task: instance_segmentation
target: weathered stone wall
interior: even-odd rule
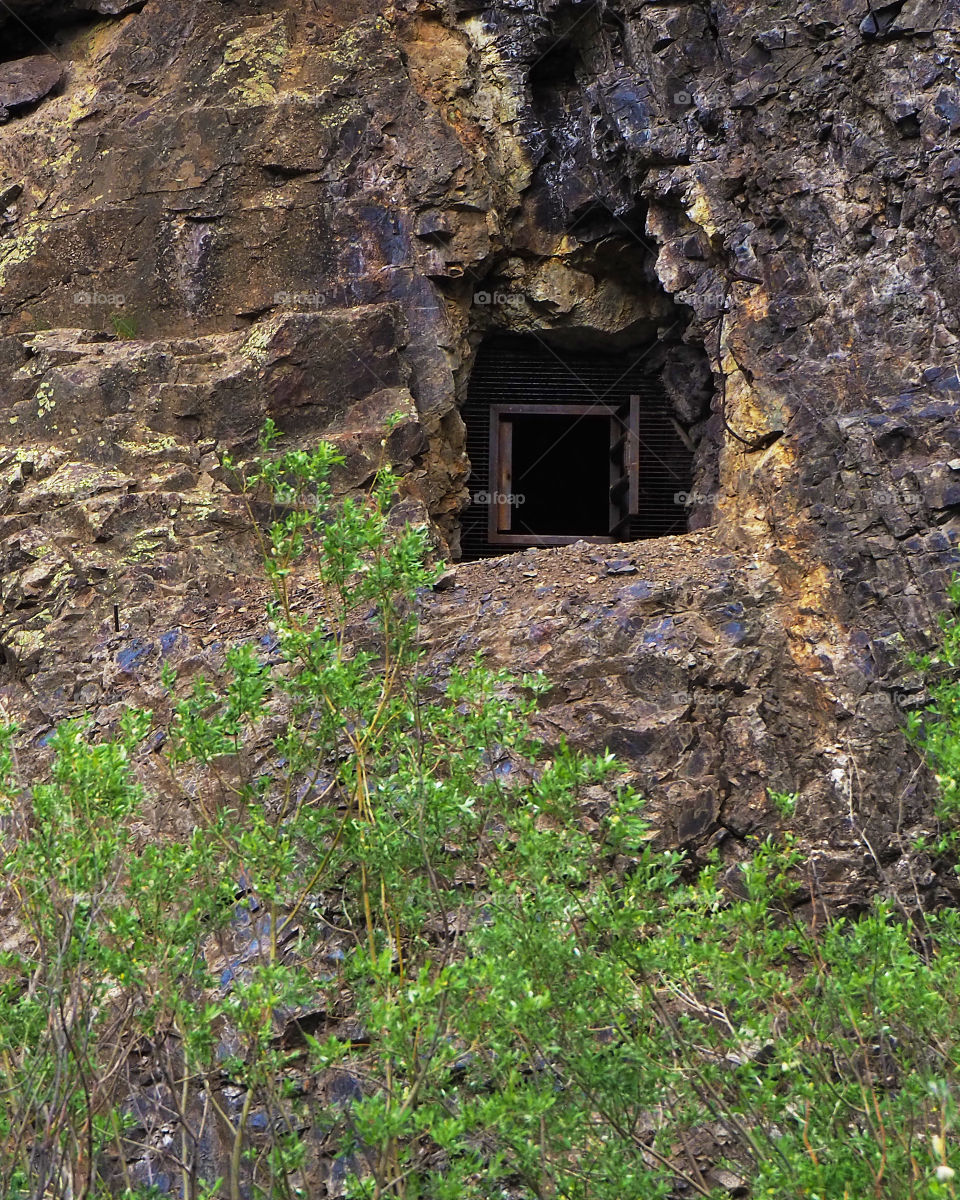
[[[577,547],[460,568],[457,587],[426,605],[428,628],[446,658],[479,646],[515,667],[541,666],[557,681],[543,724],[593,746],[612,741],[650,794],[667,841],[732,843],[777,821],[766,789],[800,790],[811,851],[851,894],[906,866],[904,831],[926,820],[930,788],[899,734],[902,705],[921,701],[902,680],[901,645],[924,639],[956,562],[960,480],[957,242],[960,21],[956,4],[909,0],[876,10],[839,0],[784,11],[774,0],[698,3],[447,2],[152,0],[143,5],[20,5],[4,19],[7,122],[0,127],[0,365],[7,700],[41,726],[71,712],[153,692],[162,633],[215,623],[225,641],[246,627],[232,618],[252,560],[243,507],[227,486],[219,457],[248,447],[266,414],[300,440],[333,435],[348,454],[341,487],[362,486],[381,459],[384,415],[405,413],[385,450],[405,475],[405,512],[431,518],[440,544],[455,549],[468,467],[458,409],[483,334],[505,328],[653,354],[698,452],[694,536],[619,548],[601,557]]]
[[[783,824],[769,789],[800,793],[792,825],[806,851],[811,891],[843,910],[881,888],[927,905],[946,894],[933,865],[910,848],[931,820],[931,781],[901,736],[903,709],[924,702],[902,652],[926,639],[960,556],[958,203],[960,199],[960,9],[955,1],[903,0],[877,8],[850,0],[644,3],[639,0],[397,0],[10,0],[0,11],[0,546],[3,580],[1,700],[35,747],[58,719],[86,711],[108,730],[130,702],[168,712],[159,667],[215,668],[230,641],[264,635],[248,513],[221,469],[223,452],[244,453],[267,415],[301,442],[332,436],[347,455],[339,488],[363,487],[385,457],[404,474],[402,514],[432,521],[439,545],[455,548],[468,468],[458,407],[483,335],[502,328],[646,354],[661,366],[681,424],[697,448],[690,535],[613,547],[572,546],[465,565],[423,607],[437,672],[479,651],[516,670],[543,669],[556,685],[539,712],[543,738],[616,749],[647,796],[660,841],[700,854],[716,845],[735,872],[751,838]],[[315,1149],[314,1195],[337,1195],[343,1181]],[[212,1178],[221,1173],[226,1148],[211,1129],[201,1153]],[[142,1133],[163,1120],[162,1100],[144,1090]],[[147,780],[164,780],[159,756],[147,751],[140,766]]]

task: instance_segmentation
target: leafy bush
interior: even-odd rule
[[[220,681],[197,679],[176,706],[168,757],[191,830],[145,829],[152,809],[130,770],[150,721],[132,712],[119,739],[97,744],[81,723],[57,731],[50,781],[24,788],[8,728],[2,742],[7,936],[0,961],[0,1183],[3,1197],[288,1197],[317,1195],[318,1161],[333,1159],[346,1196],[442,1200],[650,1200],[671,1196],[954,1197],[960,975],[960,916],[951,910],[930,918],[922,937],[880,900],[859,921],[803,922],[800,859],[789,837],[760,844],[734,880],[714,857],[699,873],[676,852],[658,849],[638,796],[618,784],[615,760],[557,749],[548,757],[529,737],[530,716],[548,683],[472,665],[426,675],[417,619],[418,596],[431,582],[425,530],[390,525],[394,479],[383,471],[369,499],[331,503],[332,448],[268,456],[244,481],[249,495],[277,505],[262,549],[273,594],[270,638],[230,649]],[[944,690],[926,742],[947,780],[956,778],[957,702]],[[944,657],[956,667],[956,625],[945,623]]]
[[[941,614],[939,646],[932,652],[922,656],[913,656],[912,663],[930,682],[931,705],[926,713],[910,712],[907,718],[908,733],[923,750],[937,773],[940,795],[937,813],[941,826],[941,834],[935,849],[942,853],[955,850],[960,830],[960,622],[954,612]],[[954,610],[960,610],[960,578],[956,578],[949,590],[949,597]]]

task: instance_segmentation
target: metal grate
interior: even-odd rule
[[[500,404],[619,405],[628,403],[630,395],[640,396],[641,514],[630,519],[626,540],[637,540],[686,531],[686,509],[675,497],[691,489],[692,455],[675,426],[670,405],[658,376],[645,370],[637,356],[612,355],[601,351],[589,354],[560,352],[532,337],[514,335],[488,339],[480,348],[470,381],[467,402],[463,410],[471,472],[468,484],[471,496],[490,491],[490,406]],[[503,554],[504,548],[488,543],[486,503],[472,503],[463,515],[461,540],[463,559],[473,559]]]

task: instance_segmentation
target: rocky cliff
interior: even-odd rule
[[[330,436],[346,453],[340,488],[363,487],[386,451],[405,479],[402,513],[431,522],[439,551],[456,558],[469,469],[461,411],[478,345],[495,330],[653,358],[696,459],[687,535],[613,546],[576,545],[460,565],[449,588],[424,601],[424,622],[439,665],[482,649],[503,666],[543,669],[557,685],[541,711],[541,733],[619,752],[646,793],[660,838],[698,853],[715,844],[735,862],[747,838],[781,823],[768,789],[799,793],[796,821],[821,895],[852,906],[877,887],[934,900],[937,873],[907,847],[930,819],[931,782],[901,737],[902,711],[924,700],[902,663],[904,646],[923,644],[960,557],[959,5],[954,0],[661,2],[552,0],[158,0],[10,1],[0,13],[0,471],[3,493],[4,703],[36,741],[59,719],[85,710],[107,729],[128,702],[165,707],[158,672],[166,659],[189,671],[261,625],[245,512],[221,466],[223,452],[244,455],[266,415],[302,442]]]

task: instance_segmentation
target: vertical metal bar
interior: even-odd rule
[[[640,501],[640,396],[631,394],[629,401],[628,432],[624,450],[625,456],[625,470],[629,480],[629,496],[627,506],[627,513],[630,517],[639,515]]]
[[[609,461],[609,531],[611,536],[617,536],[622,519],[622,514],[617,496],[617,485],[620,474],[618,466],[618,443],[621,439],[619,418],[615,415],[609,418],[609,442],[610,446]]]
[[[512,527],[512,505],[509,498],[512,491],[513,469],[513,420],[498,418],[498,463],[497,482],[498,494],[496,500],[498,531],[509,532]]]
[[[500,421],[500,413],[498,405],[490,405],[489,410],[489,457],[486,487],[487,491],[487,539],[495,539],[498,529],[498,512],[492,496],[497,492],[500,469],[500,445],[499,441]]]

